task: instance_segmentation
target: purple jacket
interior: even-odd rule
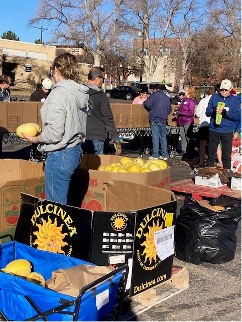
[[[177,124],[179,125],[183,125],[190,124],[194,122],[194,115],[195,107],[196,103],[194,99],[186,97],[181,103],[179,108],[179,112],[177,120]]]

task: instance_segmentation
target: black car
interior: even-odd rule
[[[137,96],[141,93],[140,92],[137,88],[129,86],[123,86],[121,85],[113,89],[106,90],[105,94],[106,92],[107,97],[111,98],[124,99],[128,100],[132,100]]]

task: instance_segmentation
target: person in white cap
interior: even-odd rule
[[[220,142],[222,147],[222,164],[225,169],[231,169],[231,163],[232,143],[234,132],[237,128],[241,121],[241,112],[240,101],[237,96],[233,96],[230,92],[232,88],[232,84],[230,80],[225,79],[221,82],[219,92],[215,94],[210,98],[206,111],[206,116],[210,117],[209,132],[208,154],[208,158],[207,167],[214,167],[215,163],[216,154],[217,148]],[[218,123],[218,118],[215,117],[220,115],[220,119]]]
[[[36,90],[32,93],[30,97],[30,101],[43,102],[44,102],[47,97],[49,94],[51,90],[52,86],[52,82],[49,78],[45,78],[41,80],[41,83],[37,85]]]

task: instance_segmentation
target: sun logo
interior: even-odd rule
[[[148,232],[144,234],[145,238],[145,241],[140,245],[145,247],[143,252],[142,255],[146,257],[145,258],[144,262],[147,262],[145,261],[149,260],[149,264],[151,264],[153,260],[154,261],[156,262],[157,253],[154,239],[155,235],[155,232],[161,230],[163,225],[159,225],[159,221],[158,219],[157,223],[156,225],[154,220],[153,222],[153,226],[148,226]]]
[[[127,217],[123,214],[118,214],[114,215],[111,219],[111,225],[114,230],[116,230],[120,231],[125,229],[127,225]]]
[[[32,245],[37,245],[37,249],[45,250],[48,251],[56,253],[64,253],[63,249],[61,248],[68,244],[69,243],[63,242],[63,240],[67,234],[67,233],[62,234],[62,230],[63,224],[59,227],[57,225],[57,219],[56,217],[53,224],[51,220],[48,216],[48,221],[42,219],[42,224],[36,224],[37,228],[38,226],[38,231],[37,231],[33,233],[36,237],[36,241]]]

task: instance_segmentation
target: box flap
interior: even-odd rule
[[[104,188],[106,192],[106,211],[134,211],[151,207],[158,205],[164,204],[169,202],[175,200],[174,193],[168,190],[158,188],[146,185],[136,183],[114,180],[108,182],[104,184]]]

